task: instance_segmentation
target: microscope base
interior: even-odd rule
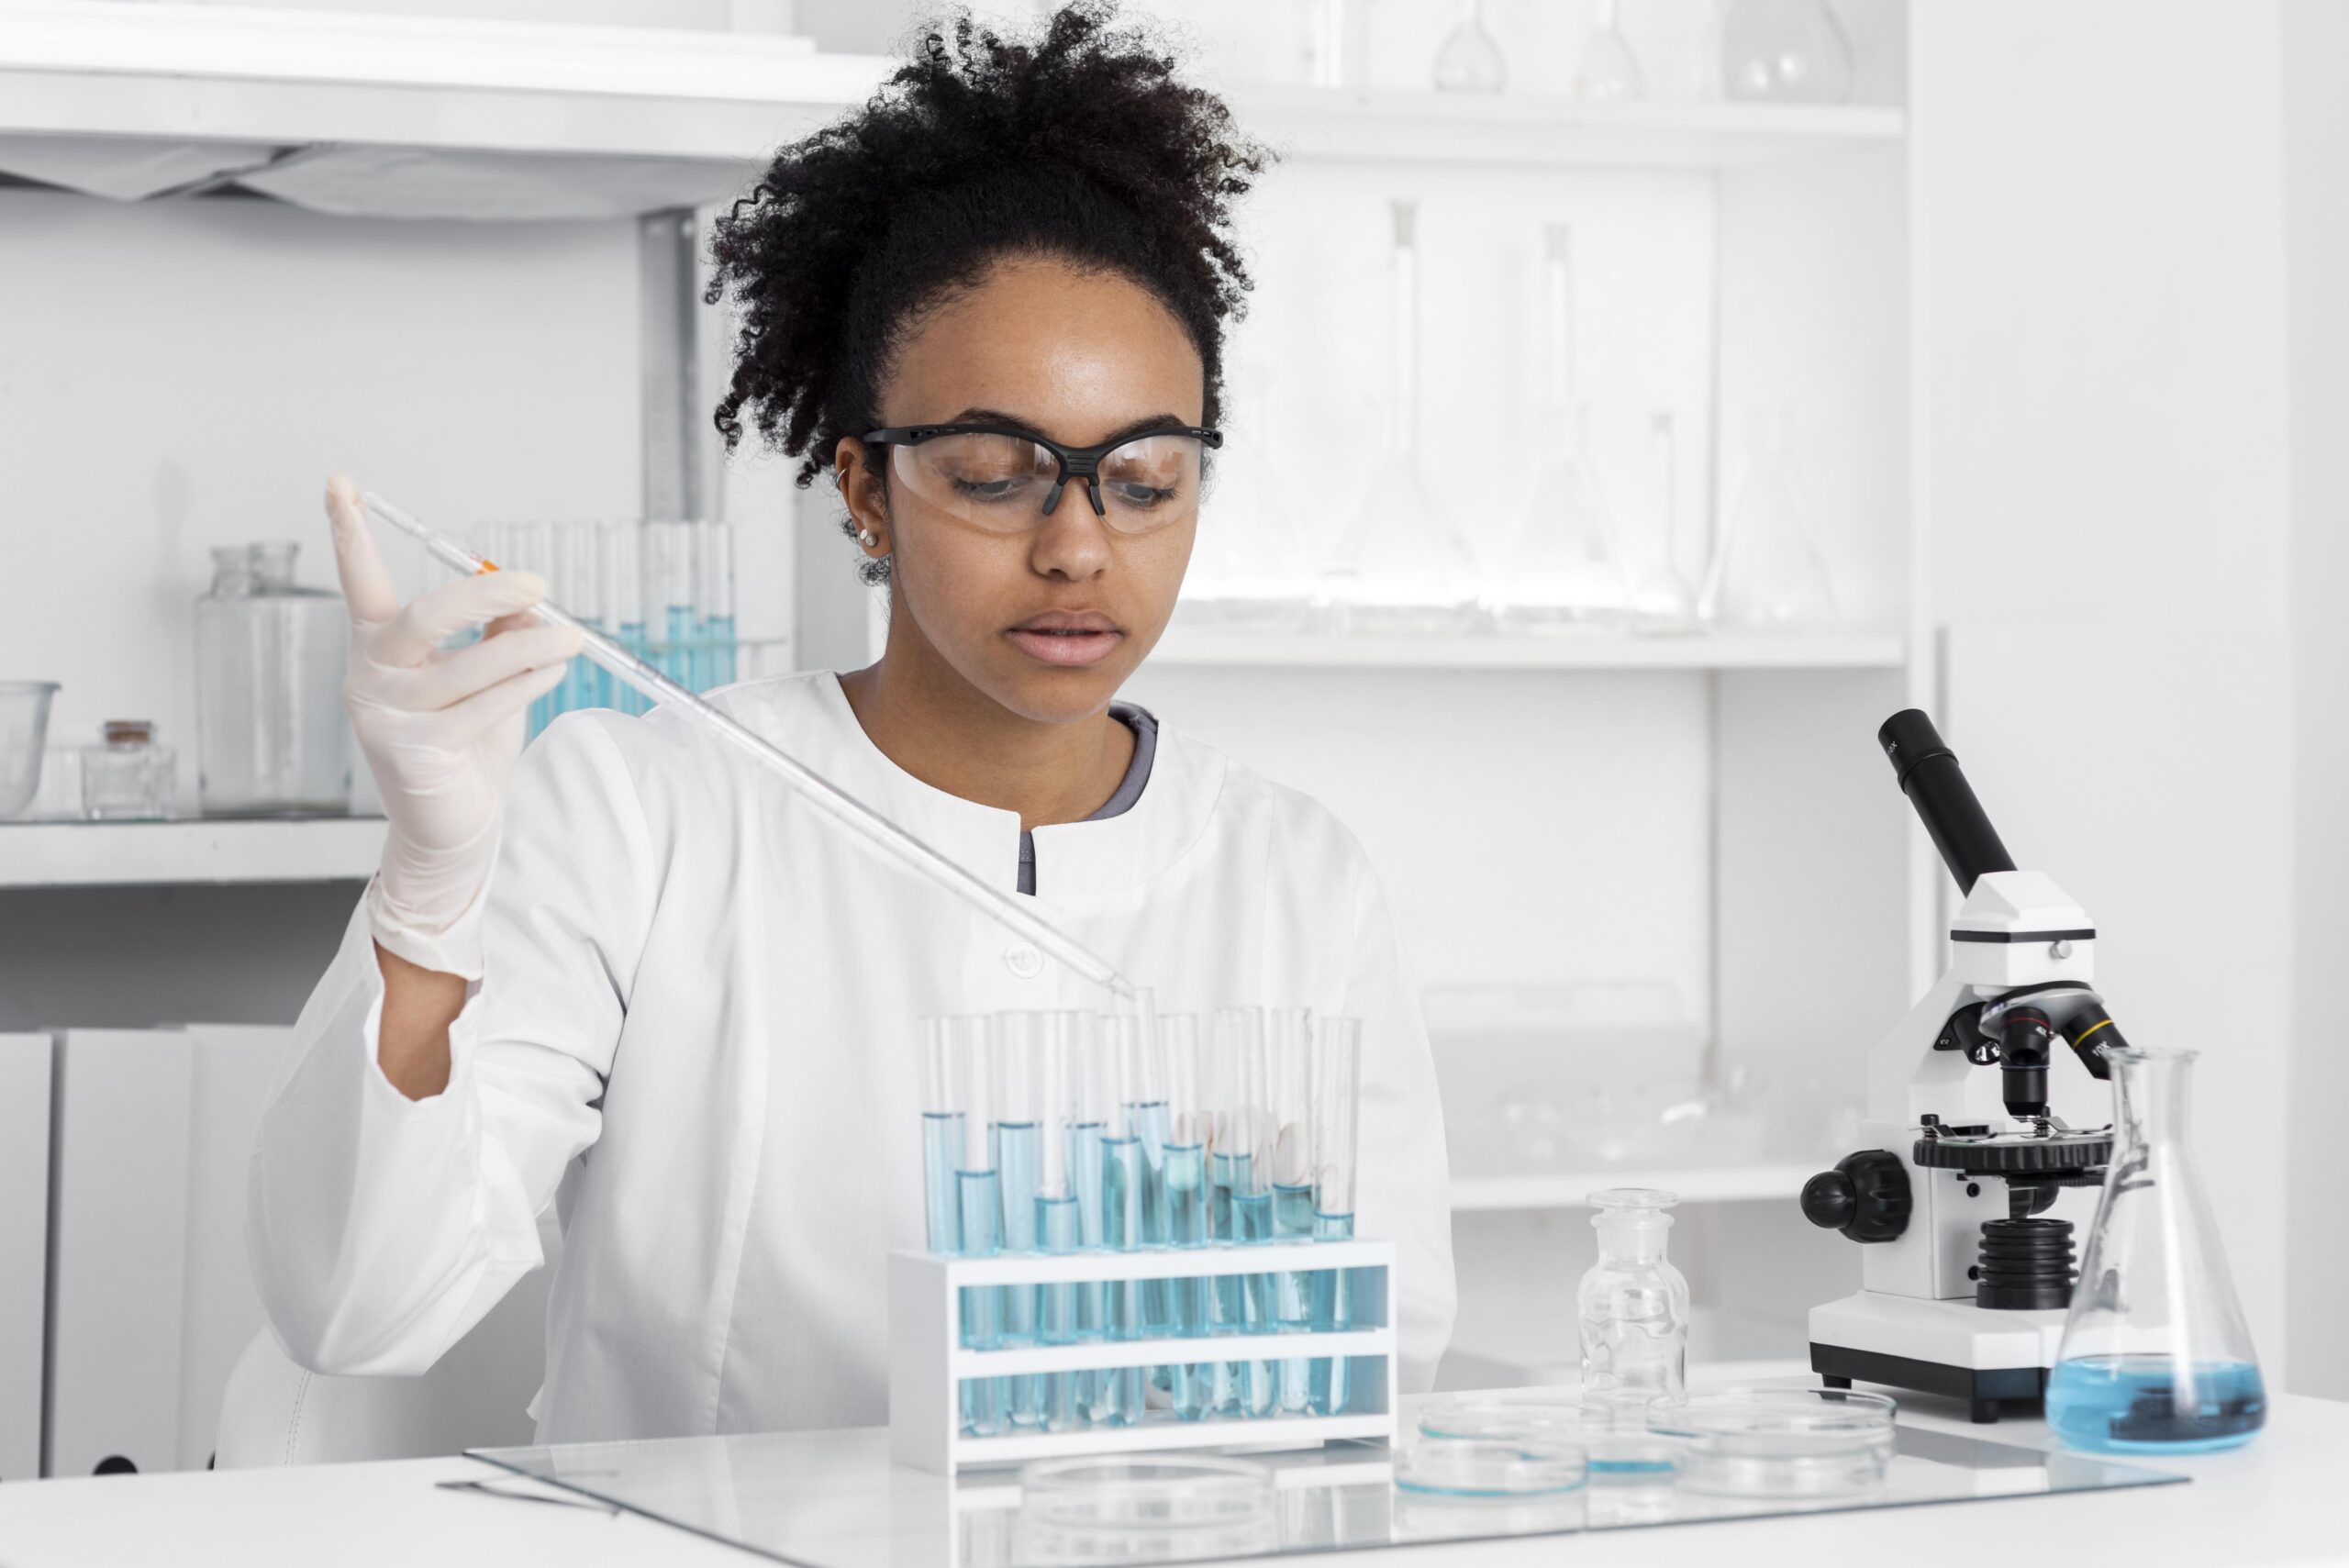
[[[2060,1343],[2065,1310],[2001,1311],[1982,1308],[1966,1300],[1923,1300],[1864,1292],[1816,1308],[1810,1314],[1811,1366],[1833,1388],[1856,1381],[1914,1389],[1965,1400],[1975,1422],[1996,1421],[2004,1404],[2039,1402]]]

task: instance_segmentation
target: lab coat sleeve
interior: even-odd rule
[[[1439,1093],[1419,991],[1403,961],[1382,890],[1365,864],[1356,888],[1353,951],[1343,1012],[1363,1020],[1356,1235],[1392,1240],[1397,1245],[1399,1380],[1405,1393],[1427,1392],[1452,1331],[1457,1299],[1452,1251],[1448,1161]]]
[[[420,1374],[471,1329],[517,1280],[544,1262],[536,1226],[570,1162],[597,1137],[600,1104],[658,883],[649,831],[607,717],[583,715],[560,720],[526,751],[514,769],[484,927],[484,973],[451,1029],[451,1075],[442,1094],[412,1102],[383,1075],[376,1055],[384,990],[362,904],[297,1023],[287,1062],[264,1113],[249,1171],[247,1239],[258,1292],[280,1342],[296,1362],[322,1373]]]

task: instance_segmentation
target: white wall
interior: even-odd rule
[[[1931,602],[1954,634],[1945,671],[1953,741],[2019,860],[2054,874],[2099,920],[2099,978],[2132,1040],[2204,1051],[2195,1138],[2261,1355],[2273,1373],[2285,1363],[2285,1126],[2290,1096],[2292,861],[2291,539],[2288,451],[2278,7],[2248,0],[1925,0],[1913,16],[1912,152],[1918,205],[1918,343]]]
[[[2340,805],[2349,783],[2349,715],[2341,694],[2349,675],[2349,620],[2340,613],[2339,594],[2349,571],[2349,99],[2339,90],[2338,65],[2349,57],[2349,8],[2332,0],[2285,0],[2282,16],[2292,453],[2291,670],[2296,795],[2291,821],[2297,877],[2293,912],[2297,966],[2287,1218],[2293,1241],[2290,1289],[2291,1380],[2295,1390],[2349,1399],[2349,1339],[2339,1330],[2349,1293],[2349,1168],[2342,1162],[2338,1128],[2341,1107],[2349,1104],[2349,1060],[2331,1022],[2340,1006],[2330,984],[2348,949],[2349,828]]]
[[[0,666],[11,677],[63,680],[51,721],[51,744],[89,742],[106,717],[153,717],[194,788],[193,602],[209,582],[208,547],[275,537],[303,542],[302,579],[325,586],[335,581],[320,498],[328,473],[349,472],[429,519],[635,515],[640,505],[635,228],[630,223],[482,226],[330,219],[250,199],[134,205],[18,189],[0,191],[0,476],[10,569],[0,576]]]

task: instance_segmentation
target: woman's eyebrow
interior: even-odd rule
[[[1001,410],[980,407],[967,407],[941,424],[987,424],[1008,427],[1027,434],[1058,440],[1032,421]],[[1192,428],[1187,422],[1170,413],[1161,413],[1145,417],[1118,428],[1099,445],[1113,445],[1148,433]]]

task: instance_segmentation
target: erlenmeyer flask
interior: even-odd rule
[[[1831,580],[1813,531],[1814,509],[1798,453],[1787,431],[1792,418],[1783,410],[1757,409],[1751,423],[1746,463],[1699,599],[1698,615],[1707,623],[1728,629],[1753,631],[1813,629],[1835,622],[1837,608]]]
[[[1443,41],[1434,62],[1433,83],[1439,91],[1493,94],[1502,92],[1507,83],[1507,65],[1501,49],[1483,22],[1483,0],[1469,0],[1467,14]]]
[[[1419,440],[1418,260],[1415,237],[1416,201],[1398,199],[1392,203],[1394,243],[1391,264],[1393,323],[1389,454],[1371,483],[1361,512],[1340,543],[1325,580],[1331,629],[1338,631],[1446,633],[1473,629],[1481,614],[1475,562],[1446,509],[1425,477]]]
[[[2191,1452],[2238,1447],[2260,1430],[2266,1414],[2264,1385],[2230,1277],[2217,1229],[2187,1141],[2192,1051],[2106,1050],[2111,1066],[2116,1108],[2116,1143],[2044,1403],[2049,1429],[2071,1447],[2103,1452]]]
[[[1571,84],[1575,97],[1595,101],[1624,101],[1640,99],[1645,91],[1642,74],[1620,23],[1620,0],[1601,0],[1599,22],[1585,42]]]
[[[1543,326],[1541,427],[1534,448],[1536,462],[1520,532],[1508,560],[1506,578],[1492,594],[1497,617],[1509,630],[1620,627],[1628,609],[1630,587],[1588,445],[1588,412],[1576,396],[1570,229],[1562,224],[1546,228],[1542,316]]]
[[[1313,591],[1317,565],[1306,528],[1306,513],[1282,483],[1267,444],[1240,428],[1227,428],[1224,446],[1213,455],[1190,562],[1175,613],[1176,623],[1202,628],[1289,632],[1303,629]]]
[[[1698,595],[1678,562],[1677,450],[1675,417],[1667,411],[1654,414],[1651,420],[1655,458],[1657,508],[1661,528],[1660,558],[1642,578],[1632,595],[1631,606],[1635,629],[1660,635],[1697,630]]]
[[[1841,104],[1851,98],[1856,71],[1851,41],[1825,0],[1732,0],[1722,22],[1722,90],[1731,100]]]

